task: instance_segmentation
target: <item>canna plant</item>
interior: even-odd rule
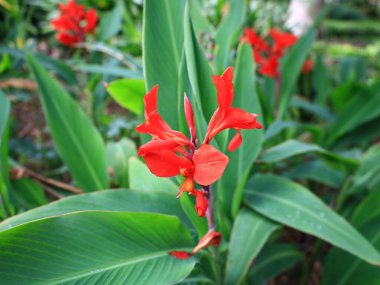
[[[327,137],[311,143],[300,139],[307,134],[323,134],[324,130],[295,121],[293,96],[297,80],[315,35],[315,27],[298,40],[275,29],[271,32],[275,45],[270,48],[263,43],[263,50],[253,51],[247,31],[241,42],[246,4],[243,0],[229,1],[228,12],[217,27],[212,26],[202,12],[202,1],[146,0],[143,5],[143,57],[144,79],[118,79],[104,86],[116,101],[133,112],[140,123],[135,130],[140,136],[133,142],[129,137],[118,141],[107,140],[77,102],[30,51],[25,51],[26,62],[38,87],[38,93],[55,147],[72,178],[75,186],[73,195],[17,215],[16,186],[9,174],[10,161],[7,148],[10,102],[0,91],[0,173],[0,215],[7,218],[0,225],[0,284],[264,284],[277,274],[293,267],[298,274],[295,278],[299,284],[306,284],[314,264],[324,264],[323,284],[365,284],[367,275],[351,273],[370,272],[369,284],[376,284],[380,262],[378,234],[375,229],[379,214],[371,208],[380,198],[375,190],[355,209],[349,203],[354,195],[378,187],[377,165],[379,149],[375,146],[365,152],[362,162],[332,146],[338,139],[347,144],[347,137],[357,124],[376,123],[377,109],[364,105],[361,118],[350,116],[362,98],[357,96],[345,106],[338,106],[338,99],[346,98],[348,94],[337,94],[337,106],[342,110],[332,123],[323,121],[327,126]],[[281,74],[277,119],[273,124],[275,108],[267,102],[273,97],[273,77],[256,78],[255,71],[257,65],[264,73]],[[320,186],[334,192],[342,185],[343,191],[332,201],[318,195]],[[216,47],[207,55],[199,38],[215,38]],[[66,42],[73,47],[86,38],[82,35]],[[294,233],[306,241],[299,245],[288,237]],[[70,1],[68,5],[86,14],[84,8]],[[377,93],[378,83],[364,90]],[[86,17],[95,26],[96,16]],[[316,65],[316,72],[325,70]]]

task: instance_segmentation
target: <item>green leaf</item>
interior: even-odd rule
[[[174,198],[178,192],[179,187],[171,180],[167,178],[158,177],[151,173],[147,166],[136,157],[131,157],[128,162],[129,166],[129,178],[130,188],[135,190],[156,191],[163,191],[172,194]]]
[[[301,37],[298,41],[290,50],[288,55],[286,56],[281,64],[281,81],[280,98],[280,102],[278,116],[277,120],[282,120],[286,112],[291,99],[293,89],[296,83],[301,70],[303,64],[314,40],[316,35],[316,32],[314,28],[311,28],[308,33]]]
[[[376,264],[380,264],[380,255],[372,245],[344,219],[329,208],[312,193],[302,186],[282,177],[271,175],[255,175],[252,181],[254,188],[245,192],[245,201],[252,209],[273,220],[306,233],[320,238],[340,248],[353,254],[370,263]]]
[[[216,44],[216,52],[215,61],[216,71],[219,73],[223,71],[228,65],[229,52],[236,39],[236,36],[242,33],[242,26],[244,22],[245,18],[246,10],[246,4],[244,0],[230,0],[226,2],[225,7],[228,12],[219,26],[216,32],[215,38]]]
[[[93,284],[97,283],[106,284],[174,284],[185,278],[191,271],[194,265],[194,259],[180,260],[170,256],[168,252],[175,250],[188,250],[194,245],[188,230],[180,224],[177,218],[159,214],[143,213],[97,212],[92,211],[75,213],[36,221],[4,231],[0,235],[0,273],[3,283],[11,285],[34,284]]]
[[[305,143],[299,141],[293,140],[288,140],[278,145],[268,149],[261,155],[260,160],[266,162],[275,162],[287,159],[293,156],[313,152],[317,152],[327,161],[337,165],[341,168],[351,170],[356,168],[358,164],[356,160],[331,152],[327,151],[318,145]]]
[[[360,157],[360,162],[359,166],[352,179],[352,185],[353,189],[352,192],[355,190],[366,189],[371,190],[379,185],[380,181],[380,167],[379,163],[380,157],[380,144],[378,144],[373,146],[365,152],[361,158]]]
[[[194,30],[187,6],[185,11],[184,30],[184,45],[187,67],[187,71],[191,87],[192,93],[194,96],[198,106],[200,106],[206,120],[208,122],[215,111],[217,106],[216,90],[212,80],[212,72],[203,49],[199,43]]]
[[[11,105],[6,95],[0,90],[0,215],[4,217],[13,214],[14,210],[13,206],[10,201],[9,185],[8,152],[7,144],[8,142],[8,122],[10,114]]]
[[[146,92],[145,88],[145,84],[143,79],[119,79],[121,80],[116,80],[112,82],[107,86],[107,90],[116,102],[123,107],[133,112],[138,115],[142,113],[143,107],[143,98]]]
[[[279,228],[278,224],[252,211],[243,208],[238,214],[233,226],[230,243],[229,244],[229,253],[226,266],[226,271],[225,284],[229,284],[233,285],[242,283],[246,275],[253,260],[260,251],[271,234],[274,231]]]
[[[360,94],[356,96],[351,96],[350,100],[349,100],[338,114],[335,120],[330,127],[328,132],[328,136],[327,143],[331,144],[338,138],[344,134],[357,128],[362,124],[374,119],[380,116],[380,108],[378,108],[380,101],[380,82],[376,82],[375,84]]]
[[[107,143],[106,147],[107,153],[107,163],[108,169],[113,174],[111,175],[113,184],[119,187],[123,187],[127,188],[129,187],[128,174],[128,162],[129,158],[137,156],[137,152],[135,144],[133,141],[125,138],[117,142],[111,142]]]
[[[180,68],[180,62],[183,49],[184,38],[183,34],[184,1],[180,0],[170,0],[154,1],[144,0],[143,31],[143,61],[147,90],[150,90],[154,85],[159,84],[158,109],[164,120],[174,129],[179,129],[178,114],[178,96],[183,96],[183,94],[179,94],[177,89],[179,82],[178,76]]]
[[[2,141],[4,133],[6,129],[10,112],[10,103],[6,95],[0,90],[0,146],[2,143]]]
[[[29,53],[27,59],[40,91],[40,96],[45,116],[57,150],[68,167],[75,180],[84,191],[91,191],[103,189],[108,187],[108,178],[107,174],[105,149],[103,141],[98,131],[81,109],[64,90]]]
[[[316,95],[315,102],[320,105],[324,105],[325,104],[328,97],[329,93],[331,90],[331,74],[326,66],[324,62],[324,58],[320,55],[318,55],[315,61],[315,66],[313,70],[313,75],[312,80],[313,87],[316,91]]]
[[[360,284],[371,285],[380,285],[380,268],[376,266],[370,265],[347,253],[338,249],[334,248],[329,253],[325,261],[322,279],[322,285],[356,285]],[[380,219],[378,218],[361,228],[363,235],[380,251],[380,233],[378,225],[379,225]]]
[[[253,162],[261,150],[263,138],[263,131],[259,130],[242,130],[243,142],[241,146],[233,152],[228,152],[228,156],[230,160],[223,177],[222,196],[223,194],[224,206],[228,212],[233,212],[233,215],[236,215],[240,206],[245,178],[250,171]],[[254,66],[251,47],[245,44],[239,45],[236,67],[234,93],[235,95],[233,103],[233,107],[241,108],[250,113],[262,114],[260,103],[257,95],[255,91],[255,85]],[[231,140],[236,132],[230,132],[229,140]],[[241,187],[237,186],[242,183]],[[233,202],[231,205],[231,199]]]
[[[104,211],[127,212],[147,212],[160,213],[177,216],[185,225],[190,225],[189,221],[184,213],[178,200],[171,194],[157,191],[153,193],[144,191],[126,190],[118,189],[120,190],[108,190],[72,196],[63,199],[49,204],[23,213],[12,217],[0,223],[0,231],[2,231],[33,221],[80,211]]]
[[[380,217],[380,188],[378,188],[365,197],[357,207],[353,215],[352,220],[353,224],[359,226],[364,224],[375,218],[376,218]]]
[[[319,159],[304,163],[303,163],[285,172],[284,175],[290,178],[301,179],[307,179],[321,183],[331,187],[337,188],[342,185],[346,177],[345,173],[339,170],[333,168],[320,159]]]
[[[198,216],[198,215],[195,209],[195,202],[191,200],[190,196],[185,194],[182,194],[180,198],[181,205],[183,210],[186,214],[188,218],[189,219],[196,230],[198,234],[199,239],[200,239],[207,233],[208,229],[207,219]]]
[[[198,37],[202,34],[206,34],[210,37],[213,33],[213,30],[211,25],[208,19],[207,20],[206,9],[205,4],[203,0],[196,0],[194,1],[189,1],[190,14],[193,21],[194,28]]]
[[[44,191],[41,186],[34,181],[30,179],[26,178],[21,178],[23,179],[11,180],[12,194],[15,196],[18,203],[21,208],[25,209],[29,209],[44,205],[48,203],[48,201],[45,195]]]
[[[105,41],[116,35],[121,29],[122,25],[124,7],[123,2],[125,1],[117,0],[115,6],[112,11],[109,12],[102,16],[102,17],[98,31],[99,31],[98,35],[100,41]]]
[[[263,248],[258,256],[255,260],[249,273],[249,278],[250,284],[255,285],[262,285],[267,284],[269,280],[286,270],[294,266],[296,262],[300,261],[303,256],[301,252],[294,246],[285,244],[268,244]]]

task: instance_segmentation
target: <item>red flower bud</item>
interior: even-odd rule
[[[197,213],[200,217],[204,217],[206,213],[208,205],[207,199],[201,191],[196,191],[196,204],[195,206]]]

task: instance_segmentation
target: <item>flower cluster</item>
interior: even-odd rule
[[[256,34],[254,30],[247,28],[242,36],[241,41],[249,43],[253,49],[254,57],[255,61],[260,69],[259,70],[261,74],[272,78],[278,76],[279,59],[283,57],[285,50],[290,47],[296,43],[298,39],[295,35],[288,33],[282,32],[277,29],[273,28],[270,30],[269,35],[272,40],[272,45],[265,41],[265,39]]]
[[[232,103],[234,95],[233,76],[233,68],[229,66],[221,76],[213,76],[213,81],[217,91],[217,97],[218,107],[211,118],[209,122],[204,141],[199,146],[192,106],[185,93],[184,98],[184,109],[186,121],[189,129],[190,139],[181,133],[170,128],[158,112],[157,107],[158,85],[154,86],[144,97],[145,113],[145,122],[135,128],[137,132],[152,135],[152,140],[141,146],[138,151],[138,155],[142,157],[153,174],[160,177],[168,177],[180,175],[184,178],[179,190],[177,197],[181,196],[184,191],[196,197],[195,207],[197,214],[201,217],[205,216],[208,209],[208,200],[210,193],[210,185],[218,180],[222,175],[229,161],[228,157],[210,144],[212,140],[217,134],[226,129],[233,129],[237,132],[228,145],[228,151],[234,151],[242,142],[241,129],[258,129],[262,128],[255,115],[238,108],[232,107]],[[194,250],[193,254],[201,248],[213,243],[217,246],[221,234],[210,229],[209,233],[202,239]],[[188,256],[184,253],[172,253],[179,258]]]
[[[98,19],[98,15],[94,9],[89,9],[86,11],[84,6],[76,3],[75,0],[70,0],[66,5],[62,4],[57,4],[60,12],[59,16],[51,21],[51,24],[56,31],[58,32],[56,36],[58,40],[61,44],[66,45],[74,48],[76,44],[84,41],[87,34],[90,33],[94,33]]]

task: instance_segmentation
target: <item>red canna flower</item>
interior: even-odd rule
[[[255,50],[268,52],[270,50],[269,46],[265,40],[263,38],[256,34],[254,30],[247,28],[246,28],[243,35],[241,39],[241,42],[246,42],[248,43],[255,48]]]
[[[302,67],[301,71],[303,74],[307,74],[307,73],[311,72],[314,66],[314,64],[313,60],[309,59],[305,61]]]
[[[89,9],[86,11],[84,6],[77,4],[74,0],[70,0],[66,5],[62,4],[57,4],[60,11],[59,16],[51,21],[51,24],[56,31],[58,32],[56,37],[63,45],[67,45],[74,48],[76,44],[85,40],[86,34],[94,32],[97,24],[98,18],[96,11],[93,9]]]
[[[260,70],[261,74],[265,75],[272,78],[276,77],[276,76],[278,72],[278,66],[279,66],[278,62],[278,58],[276,56],[272,56],[268,58],[270,59],[265,60],[265,61],[261,66]]]
[[[279,66],[278,60],[282,57],[285,50],[291,46],[295,44],[298,39],[297,37],[289,33],[282,32],[275,28],[272,28],[269,33],[269,36],[273,39],[273,44],[271,47],[265,40],[265,39],[259,36],[251,29],[245,29],[244,34],[241,39],[241,41],[249,43],[253,49],[253,55],[256,63],[261,74],[272,78],[277,76],[279,72],[278,70]]]
[[[282,57],[283,55],[284,50],[288,48],[296,43],[298,39],[294,34],[282,32],[275,28],[272,28],[269,33],[270,37],[274,40],[274,44],[272,48],[272,53],[278,56],[278,57]]]
[[[207,144],[203,144],[196,150],[196,144],[197,140],[195,132],[195,125],[193,111],[191,104],[185,95],[184,101],[185,107],[185,114],[192,139],[190,140],[180,132],[172,130],[157,112],[157,105],[158,87],[156,84],[148,93],[144,98],[145,110],[145,122],[137,127],[136,131],[142,133],[150,134],[153,139],[139,148],[138,155],[142,156],[146,162],[148,167],[152,173],[160,177],[169,177],[181,174],[185,179],[179,189],[178,198],[184,191],[192,193],[194,190],[194,181],[201,185],[210,185],[219,179],[223,173],[228,163],[228,157],[220,152],[212,146]]]
[[[256,118],[257,114],[251,114],[241,109],[232,107],[232,103],[234,95],[233,82],[232,84],[233,76],[233,67],[228,67],[221,76],[213,76],[213,80],[217,90],[218,107],[210,120],[204,142],[204,144],[208,144],[218,133],[226,129],[231,128],[237,131],[236,135],[229,144],[228,150],[232,152],[241,144],[242,140],[240,129],[261,129],[262,127]]]

